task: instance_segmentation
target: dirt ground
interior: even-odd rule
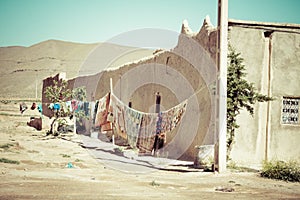
[[[300,184],[261,178],[258,173],[234,172],[229,170],[225,173],[221,174],[192,169],[185,165],[169,165],[164,168],[135,173],[134,170],[138,163],[127,163],[126,159],[117,154],[103,154],[110,151],[101,151],[101,146],[98,150],[102,156],[114,156],[115,161],[120,158],[127,169],[132,167],[133,171],[112,169],[109,162],[104,162],[102,157],[98,157],[89,150],[83,144],[82,136],[72,133],[56,138],[45,134],[49,120],[44,118],[43,122],[45,126],[41,132],[25,125],[31,116],[39,116],[39,112],[28,110],[22,116],[19,112],[17,102],[12,101],[7,103],[0,102],[0,158],[4,158],[19,162],[19,164],[7,163],[0,163],[0,199],[126,199],[225,199],[300,199]],[[145,170],[150,166],[144,165]]]

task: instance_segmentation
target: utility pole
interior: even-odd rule
[[[218,30],[217,43],[218,47],[217,56],[217,65],[218,69],[217,78],[217,121],[216,128],[218,137],[216,148],[216,155],[215,161],[216,167],[219,173],[225,172],[226,170],[227,147],[226,143],[227,123],[226,118],[227,120],[227,62],[228,42],[227,38],[228,34],[228,0],[218,0]]]

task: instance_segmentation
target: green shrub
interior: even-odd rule
[[[15,145],[8,143],[6,144],[0,145],[0,148],[6,150]]]
[[[263,168],[260,174],[263,177],[274,179],[277,179],[287,181],[296,182],[300,182],[300,167],[298,162],[294,161],[285,162],[283,161],[279,161],[273,160],[275,161],[265,161],[263,164]]]
[[[0,158],[0,163],[5,163],[16,164],[20,164],[20,162],[18,161],[8,159],[4,158]]]
[[[152,186],[160,186],[159,182],[158,184],[154,179],[150,184]]]
[[[65,154],[59,154],[64,158],[70,158],[72,156]]]

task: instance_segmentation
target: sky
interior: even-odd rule
[[[0,0],[0,46],[30,46],[43,41],[52,39],[84,43],[89,43],[104,42],[117,35],[128,31],[146,28],[164,29],[173,31],[180,32],[182,22],[184,19],[188,20],[190,28],[194,31],[199,31],[206,15],[209,15],[213,25],[216,26],[217,16],[217,0]],[[300,0],[228,0],[228,10],[229,18],[234,19],[268,22],[289,23],[300,24]]]

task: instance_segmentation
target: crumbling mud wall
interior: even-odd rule
[[[188,26],[186,20],[182,25],[182,30],[178,40],[177,46],[169,50],[160,50],[153,52],[153,55],[147,58],[120,66],[116,69],[112,70],[106,70],[91,76],[84,76],[69,80],[70,87],[78,87],[85,86],[87,91],[87,101],[93,101],[99,99],[110,91],[110,79],[112,79],[114,94],[126,104],[131,102],[134,109],[144,112],[154,112],[155,104],[155,92],[161,93],[161,110],[166,110],[175,106],[188,98],[188,108],[185,121],[179,126],[171,132],[167,134],[167,139],[166,148],[161,152],[165,155],[173,155],[178,158],[194,161],[197,151],[194,146],[206,144],[214,144],[216,139],[214,130],[215,118],[214,95],[216,73],[215,58],[216,31],[211,24],[208,17],[206,18],[199,32],[193,33]],[[43,89],[57,76],[51,79],[45,79]]]
[[[216,69],[215,62],[215,56],[216,32],[212,25],[207,17],[198,33],[194,33],[189,29],[186,21],[183,23],[177,46],[170,50],[163,50],[154,52],[153,56],[121,66],[117,69],[104,71],[94,76],[80,77],[73,81],[76,86],[87,85],[87,93],[91,98],[98,99],[110,91],[110,79],[112,79],[113,85],[113,92],[126,104],[131,102],[134,109],[146,112],[154,112],[155,102],[155,93],[158,92],[162,95],[161,110],[166,110],[178,104],[185,99],[195,98],[196,103],[190,112],[197,112],[199,119],[190,119],[189,126],[179,132],[179,127],[167,135],[167,145],[176,142],[176,149],[179,153],[175,155],[187,160],[194,160],[196,153],[195,145],[214,144],[215,140],[214,121],[215,117],[214,96],[213,91],[215,84],[215,73]],[[172,154],[172,152],[163,152],[166,154]],[[192,92],[185,92],[190,88]],[[186,84],[187,89],[181,84]],[[174,151],[173,147],[170,151]],[[183,155],[179,155],[181,151]]]

